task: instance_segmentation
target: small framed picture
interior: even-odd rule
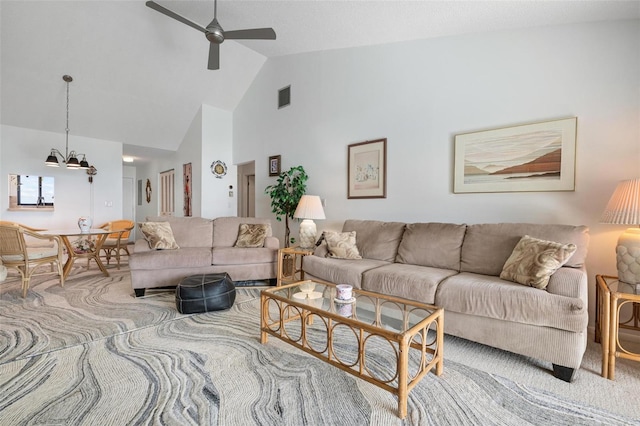
[[[348,199],[365,198],[386,198],[386,146],[387,138],[348,145]]]
[[[281,157],[280,155],[276,155],[274,156],[270,156],[269,159],[269,176],[276,176],[280,175],[281,171]]]

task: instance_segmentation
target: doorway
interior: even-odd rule
[[[255,217],[255,162],[253,161],[244,164],[238,165],[238,195],[238,213],[240,217]]]
[[[174,168],[160,173],[160,216],[174,216],[175,196],[175,186],[174,179],[175,173]]]
[[[123,185],[122,189],[123,197],[123,219],[130,220],[135,223],[135,202],[134,177],[123,177]],[[132,231],[133,235],[133,239],[135,240],[135,226]]]

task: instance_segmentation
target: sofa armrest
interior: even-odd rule
[[[546,289],[549,293],[568,297],[579,298],[583,300],[586,304],[588,295],[588,283],[586,269],[583,267],[578,268],[566,267],[560,267],[550,278],[549,283]]]
[[[271,237],[266,237],[263,246],[265,248],[273,249],[278,250],[280,247],[279,239],[277,237],[269,236]]]
[[[135,241],[134,248],[133,252],[136,253],[142,252],[151,251],[149,244],[146,239],[139,239]]]

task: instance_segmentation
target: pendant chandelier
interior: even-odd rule
[[[68,75],[64,75],[62,78],[66,83],[66,126],[65,130],[66,134],[66,143],[64,156],[59,150],[52,148],[50,153],[46,160],[45,165],[53,167],[59,167],[58,156],[59,156],[69,169],[89,169],[90,167],[85,155],[76,153],[76,151],[69,151],[68,144],[69,146],[69,83],[73,81],[72,77]],[[81,156],[83,157],[79,162],[78,157]]]

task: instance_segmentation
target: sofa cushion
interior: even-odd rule
[[[215,247],[212,251],[212,265],[238,265],[247,264],[268,263],[277,262],[277,251],[275,250],[261,247],[255,248],[227,247]]]
[[[578,248],[565,265],[572,267],[582,267],[585,261],[589,242],[588,227],[582,226],[543,224],[503,223],[483,224],[468,225],[462,247],[461,254],[461,271],[495,276],[499,276],[506,261],[521,238],[525,235],[540,239],[555,241],[565,244],[573,242]]]
[[[435,301],[436,290],[440,282],[447,277],[457,274],[457,271],[446,269],[436,268],[406,264],[395,263],[366,271],[363,276],[362,283],[363,289],[384,294],[396,296],[418,301],[424,303],[433,304]]]
[[[234,246],[244,248],[252,248],[263,247],[267,234],[270,229],[270,225],[264,224],[248,224],[242,223],[239,227],[237,240]]]
[[[325,281],[338,284],[348,284],[361,289],[362,273],[367,270],[389,264],[387,262],[371,259],[360,259],[356,260],[327,258],[314,255],[312,256],[305,256],[303,260],[303,268],[304,272]]]
[[[175,250],[165,250],[136,253],[129,258],[130,270],[158,270],[176,268],[206,267],[211,265],[211,248],[188,247]],[[190,275],[185,272],[185,276]]]
[[[366,259],[372,259],[390,262],[394,262],[397,252],[405,227],[405,223],[395,222],[387,222],[368,220],[346,220],[343,226],[343,232],[356,231],[356,242],[360,255]]]
[[[576,250],[575,244],[562,244],[550,241],[537,239],[524,235],[521,239],[504,265],[501,273],[500,278],[539,289],[543,289],[547,286],[550,276],[566,262]]]
[[[399,263],[426,266],[460,271],[460,252],[466,229],[466,225],[462,225],[442,223],[415,223],[407,224],[399,246],[395,262]]]
[[[233,247],[237,239],[239,230],[241,224],[271,224],[270,219],[247,217],[220,217],[213,220],[213,240],[208,242],[211,247]],[[272,236],[271,226],[270,225],[266,236],[268,237]]]
[[[176,243],[181,247],[206,247],[211,248],[212,235],[213,231],[213,225],[212,220],[199,217],[182,217],[163,216],[159,217],[147,217],[147,221],[160,222],[168,222],[171,226]]]
[[[139,224],[139,228],[147,241],[151,249],[164,250],[169,250],[178,249],[179,245],[175,241],[171,227],[167,222],[144,222]]]
[[[356,244],[357,236],[355,231],[338,233],[333,231],[325,231],[322,236],[326,242],[328,252],[326,256],[339,259],[362,259],[362,256],[360,255]]]
[[[587,306],[582,299],[557,295],[544,291],[503,280],[497,277],[464,272],[445,279],[438,287],[436,294],[435,303],[446,310],[465,314],[545,327],[550,327],[573,332],[584,332],[587,326],[588,318]]]

